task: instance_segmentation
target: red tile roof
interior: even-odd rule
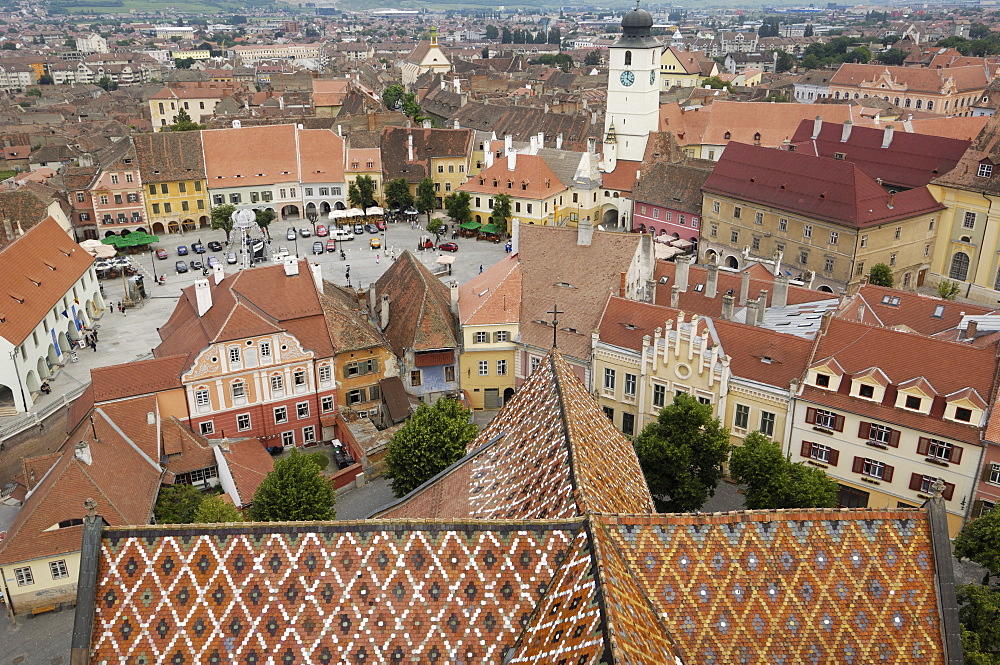
[[[455,333],[454,317],[451,312],[451,298],[449,288],[436,277],[406,249],[374,285],[377,311],[381,311],[382,295],[389,295],[389,322],[383,333],[396,355],[402,357],[408,348],[418,352],[457,348],[458,342]]]
[[[704,186],[704,191],[776,208],[854,228],[863,228],[944,209],[925,187],[903,191],[892,196],[859,167],[851,162],[731,142]]]
[[[519,322],[520,312],[521,282],[520,264],[517,256],[509,255],[459,287],[459,318],[462,325],[488,325]]]
[[[896,90],[904,90],[909,94],[941,94],[948,89],[953,89],[955,93],[965,93],[984,89],[989,82],[989,76],[985,67],[980,65],[942,69],[932,69],[920,67],[887,66],[875,64],[843,63],[829,82],[831,86],[844,86],[870,89],[876,92],[881,90],[870,85],[882,78],[896,86]],[[888,91],[883,89],[880,94]]]
[[[957,302],[912,292],[867,284],[860,287],[857,293],[845,299],[836,314],[840,318],[857,321],[860,313],[863,323],[911,331],[924,335],[936,335],[956,328],[964,316],[976,316],[995,312],[996,308],[965,302]]]
[[[180,354],[91,369],[91,377],[95,402],[99,403],[122,398],[155,393],[181,387],[181,375],[187,368],[188,355]]]
[[[229,441],[228,448],[221,448],[223,455],[237,489],[241,503],[241,507],[245,507],[252,503],[257,489],[266,476],[274,469],[274,460],[257,438]]]
[[[268,185],[284,182],[299,182],[300,176],[297,155],[297,133],[294,125],[273,125],[201,131],[207,180],[209,189],[245,186]]]

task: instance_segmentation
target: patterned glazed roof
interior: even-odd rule
[[[571,518],[591,512],[653,512],[653,504],[631,444],[605,416],[560,353],[554,350],[543,360],[511,400],[468,446],[469,454],[432,481],[375,515],[390,518],[424,517],[443,518],[522,519]]]

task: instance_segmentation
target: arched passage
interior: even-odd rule
[[[29,370],[25,377],[25,385],[29,393],[30,392],[38,392],[40,387],[40,381],[35,371],[36,370]]]
[[[706,251],[705,260],[707,261],[705,262],[716,263],[718,259],[718,254],[714,249],[710,249]]]
[[[606,230],[617,230],[619,223],[619,211],[613,207],[608,207],[603,213],[601,219],[601,225],[603,225]]]
[[[335,201],[334,208],[337,210],[345,210],[346,208],[345,204],[341,201],[337,201],[336,203]]]
[[[320,206],[320,210],[321,214],[327,214],[331,211],[331,207],[330,203],[323,201]]]
[[[44,379],[48,377],[51,373],[50,369],[46,362],[46,357],[39,357],[37,361],[35,370],[37,373],[37,375]]]
[[[47,353],[44,358],[47,363],[47,368],[50,370],[55,365],[59,363],[59,355],[57,352],[54,344],[49,344],[48,348]]]
[[[181,227],[179,223],[175,220],[168,223],[168,234],[175,234],[180,233]]]
[[[199,228],[210,228],[210,221],[208,216],[203,215],[199,217]]]
[[[514,397],[515,391],[513,387],[509,387],[504,390],[503,395],[503,403],[505,404]]]
[[[157,222],[152,225],[152,230],[154,235],[163,235],[165,232],[165,228],[161,222]]]
[[[823,292],[830,293],[834,293],[833,289],[827,285],[820,285],[817,290]]]
[[[6,385],[0,384],[0,413],[12,414],[12,408],[16,413],[17,403],[15,399],[14,391]]]
[[[729,256],[726,261],[727,266],[734,269],[739,269],[739,260],[734,256]]]
[[[58,340],[59,350],[62,354],[66,354],[70,350],[71,346],[67,332],[61,332],[58,336]]]
[[[298,206],[294,205],[285,205],[281,210],[281,214],[283,219],[296,218],[300,216],[300,210]]]

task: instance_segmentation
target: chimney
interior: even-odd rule
[[[424,119],[422,125],[424,129],[431,129],[432,127],[431,120],[429,119]]]
[[[591,155],[596,154],[596,138],[590,137],[587,141],[587,152]]]
[[[536,155],[538,149],[537,140],[536,136],[533,135],[529,137],[529,149],[528,154],[532,155]]]
[[[677,284],[675,284],[671,287],[670,302],[670,307],[677,309],[679,306],[679,294],[680,290]]]
[[[978,321],[971,319],[967,322],[967,327],[965,333],[965,339],[971,339],[975,337],[978,331]]]
[[[511,149],[507,154],[507,165],[508,171],[514,171],[516,167],[516,150]]]
[[[286,257],[283,264],[286,276],[297,276],[299,273],[299,268],[298,259],[295,257]]]
[[[212,297],[208,279],[196,279],[194,283],[197,308],[199,317],[203,316],[212,306]]]
[[[723,320],[731,321],[733,319],[734,309],[735,297],[726,293],[722,298],[722,311],[721,315]]]
[[[850,138],[853,127],[853,123],[850,119],[843,124],[841,143],[842,142],[847,142]]]
[[[518,255],[519,249],[519,229],[520,223],[518,217],[513,217],[511,220],[511,255],[514,256]]]
[[[495,156],[491,149],[487,145],[484,150],[485,168],[488,169],[492,167],[494,163],[494,158]]]
[[[821,132],[823,122],[821,117],[817,115],[814,119],[814,125],[812,134],[811,138],[814,139],[818,138],[818,137]]]
[[[380,317],[380,328],[384,331],[387,327],[389,320],[390,298],[388,294],[384,294],[381,296]]]
[[[454,87],[454,91],[455,93],[460,95],[461,93],[461,84],[460,79],[456,78],[453,81]]]
[[[456,118],[453,122],[453,129],[457,130],[460,129],[460,124],[458,119]]]
[[[408,162],[414,162],[414,157],[413,138],[412,133],[408,133]]]
[[[758,305],[757,320],[757,325],[763,325],[767,306],[767,298],[768,292],[765,290],[761,290],[757,301]]]
[[[562,132],[557,133],[556,142],[556,149],[562,150],[563,139],[563,135]]]
[[[866,310],[865,304],[862,301],[859,305],[856,316],[856,321],[863,324]]]
[[[739,300],[739,306],[745,306],[747,302],[750,283],[750,276],[748,270],[745,270],[741,275],[741,284]]]
[[[447,81],[446,80],[442,78],[440,83],[441,87],[441,90],[446,90]]]
[[[717,296],[718,265],[713,262],[708,264],[707,269],[707,277],[704,295],[708,298],[713,298]]]
[[[506,156],[510,151],[512,147],[512,137],[509,135],[504,135],[504,155]]]
[[[92,456],[88,442],[82,441],[75,444],[74,456],[79,460],[88,466],[92,464]]]
[[[757,326],[759,303],[755,300],[749,300],[746,304],[745,323],[750,326]]]
[[[588,219],[578,221],[578,229],[577,246],[590,246],[592,241],[593,233],[593,223]]]
[[[310,263],[310,270],[312,275],[318,292],[322,293],[323,289],[322,266],[318,263]]]
[[[213,269],[213,276],[214,282],[217,286],[224,278],[225,276],[224,270],[221,264],[216,264]]]
[[[451,310],[456,317],[459,315],[459,287],[457,281],[453,281],[449,283]]]
[[[594,111],[591,114],[591,125],[596,125],[597,123],[597,113],[598,112]]]
[[[538,132],[537,137],[537,143],[538,149],[542,149],[544,146],[544,132]]]
[[[689,274],[690,266],[693,258],[690,254],[676,257],[675,264],[676,264],[675,277],[676,284],[681,291],[687,291],[689,282]]]
[[[894,129],[893,125],[890,124],[885,126],[883,139],[881,148],[885,149],[889,148],[891,144],[893,139]]]
[[[772,300],[772,307],[783,307],[787,306],[788,286],[789,278],[783,274],[775,276],[774,285],[774,292]]]

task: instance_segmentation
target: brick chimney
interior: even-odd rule
[[[739,306],[745,306],[747,302],[748,298],[750,282],[749,270],[744,270],[741,275],[741,283],[739,301]]]
[[[706,285],[704,295],[708,298],[714,298],[717,294],[718,271],[719,269],[718,265],[714,263],[709,263],[707,267],[707,274]]]
[[[774,292],[772,300],[772,307],[785,307],[787,303],[789,280],[788,275],[780,274],[774,278]]]
[[[689,254],[676,257],[675,262],[676,267],[675,274],[675,283],[681,291],[687,291],[689,283],[689,272],[693,257]]]
[[[721,315],[723,320],[731,321],[733,319],[734,309],[735,297],[728,294],[722,295],[722,310]]]

